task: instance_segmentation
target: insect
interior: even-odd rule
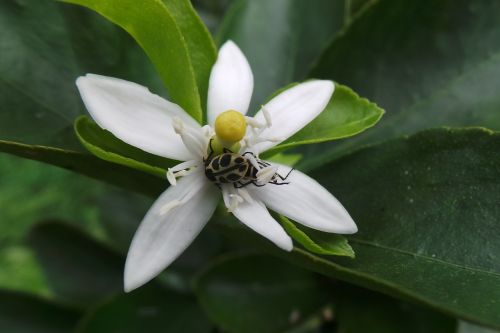
[[[235,153],[225,147],[223,153],[213,157],[212,140],[209,142],[210,152],[208,156],[205,160],[205,174],[208,179],[220,187],[221,184],[227,184],[232,183],[235,188],[241,188],[251,184],[261,187],[267,184],[259,184],[257,174],[259,170],[254,164],[255,162],[262,168],[269,167],[270,164],[259,159],[251,152],[246,152],[242,155]],[[273,175],[268,183],[276,185],[290,184],[286,180],[293,170],[292,168],[285,177],[277,173]],[[251,160],[255,161],[253,164]]]

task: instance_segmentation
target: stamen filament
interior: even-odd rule
[[[266,109],[264,105],[262,105],[261,108],[262,111],[265,119],[266,121],[267,126],[269,129],[272,125],[272,120],[270,112]]]
[[[185,125],[179,117],[173,117],[172,123],[175,132],[180,135],[183,142],[187,149],[195,156],[203,156],[205,152],[208,140],[206,136],[198,130],[196,130],[190,127],[186,127]]]
[[[173,167],[168,169],[166,175],[167,179],[172,186],[176,186],[176,178],[180,177],[185,176],[191,173],[195,170],[194,167],[195,167],[200,163],[194,160],[188,160],[190,161],[183,162],[178,164]],[[193,168],[190,170],[186,170],[190,168]]]

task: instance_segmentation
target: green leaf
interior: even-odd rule
[[[75,131],[80,141],[91,153],[104,160],[119,164],[151,174],[161,178],[165,178],[167,168],[173,166],[176,162],[146,152],[142,150],[127,144],[117,138],[110,132],[102,129],[94,122],[89,118],[84,115],[75,120]]]
[[[399,301],[383,295],[347,285],[341,285],[335,288],[335,318],[338,323],[338,331],[348,333],[382,332],[385,333],[426,333],[430,332],[449,333],[455,333],[457,324],[454,318],[443,315],[425,308],[408,303]]]
[[[45,281],[39,265],[37,264],[32,251],[24,246],[17,245],[9,246],[2,244],[0,254],[0,289],[15,290],[43,296],[48,296],[50,293]],[[2,220],[8,223],[10,221]]]
[[[301,160],[302,156],[301,154],[291,153],[287,154],[281,153],[277,153],[266,159],[268,160],[277,163],[286,165],[290,166],[294,166],[296,164]]]
[[[500,228],[497,218],[500,214],[500,134],[481,129],[452,130],[439,129],[423,132],[411,137],[391,141],[356,151],[318,169],[310,175],[315,178],[340,200],[358,225],[359,232],[348,239],[356,254],[356,259],[337,257],[321,257],[299,249],[289,253],[282,251],[253,233],[245,233],[229,224],[222,224],[219,228],[236,241],[251,242],[272,253],[304,267],[345,281],[428,306],[445,313],[480,324],[500,328],[500,313],[497,308],[500,297],[500,268],[498,258],[500,244],[497,240]]]
[[[384,113],[376,104],[372,103],[366,99],[360,97],[348,87],[337,84],[335,91],[329,103],[323,112],[301,130],[287,140],[268,151],[264,155],[269,155],[284,149],[306,144],[311,144],[340,139],[352,136],[364,131],[373,126],[379,121]]]
[[[190,5],[186,0],[174,0],[168,5],[158,0],[144,0],[139,4],[133,0],[62,0],[65,2],[82,5],[97,12],[124,29],[138,42],[152,61],[162,78],[172,100],[178,104],[195,119],[201,122],[203,114],[203,101],[207,90],[209,74],[216,57],[216,51],[209,35]]]
[[[283,86],[295,81],[304,79],[310,65],[318,56],[324,47],[342,26],[344,21],[344,1],[317,0],[313,1],[291,0],[241,0],[235,2],[226,15],[217,36],[219,44],[229,39],[233,40],[242,50],[248,59],[254,74],[255,84],[252,103],[250,109],[255,109],[263,103],[266,97]]]
[[[65,303],[77,306],[88,306],[104,298],[122,291],[123,270],[124,262],[122,257],[72,226],[57,222],[46,222],[36,225],[29,234],[28,243],[32,248],[45,274],[49,286],[56,296]]]
[[[170,10],[184,37],[193,65],[200,93],[201,105],[205,109],[208,90],[208,85],[210,73],[217,56],[217,52],[215,44],[209,31],[197,14],[189,0],[162,0],[166,7]]]
[[[314,274],[300,269],[268,256],[262,255],[240,255],[224,258],[214,263],[199,275],[195,283],[195,289],[200,302],[211,319],[227,331],[241,333],[252,332],[283,332],[318,310],[325,302],[326,296]]]
[[[83,105],[74,83],[78,76],[91,72],[118,77],[140,83],[162,93],[161,85],[151,64],[140,48],[125,32],[86,9],[57,3],[51,0],[27,1],[5,0],[0,3],[0,84],[0,139],[72,149],[80,149],[80,145],[73,132],[73,120],[83,112]]]
[[[352,140],[326,147],[320,147],[310,152],[309,159],[314,159],[321,152],[329,151],[332,156],[357,146],[406,134],[411,134],[427,128],[441,126],[483,126],[500,131],[500,95],[497,88],[500,84],[500,45],[497,37],[500,32],[500,21],[498,15],[500,3],[493,0],[486,0],[472,3],[466,0],[436,2],[432,0],[407,2],[395,0],[381,0],[376,2],[355,19],[345,32],[337,37],[324,53],[312,72],[312,76],[331,79],[347,85],[388,111],[387,117],[376,128]],[[325,160],[320,158],[314,165],[320,165]]]
[[[0,141],[0,152],[6,153],[25,158],[51,164],[72,171],[115,185],[134,191],[152,196],[156,196],[166,188],[167,184],[157,177],[119,165],[105,161],[92,155],[50,147],[20,144],[22,143]]]
[[[294,224],[290,220],[285,217],[280,215],[279,218],[282,225],[288,234],[295,240],[301,244],[306,249],[311,252],[322,255],[330,255],[345,256],[354,258],[355,254],[345,237],[340,235],[322,232]]]
[[[148,285],[128,294],[118,296],[97,306],[86,314],[79,324],[76,333],[98,333],[121,332],[125,333],[162,332],[208,333],[213,331],[212,325],[207,319],[201,309],[192,298],[159,288],[153,285]]]
[[[12,333],[66,333],[71,331],[75,326],[80,314],[74,310],[55,303],[25,294],[0,290],[0,331]]]

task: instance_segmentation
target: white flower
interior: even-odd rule
[[[211,217],[220,199],[220,190],[226,206],[242,223],[268,239],[284,250],[291,251],[293,247],[291,239],[277,221],[270,215],[267,208],[284,215],[299,223],[321,231],[344,234],[356,233],[357,227],[345,209],[329,192],[313,179],[298,171],[282,165],[260,161],[258,155],[293,135],[321,113],[333,94],[334,84],[330,81],[314,80],[299,84],[279,94],[269,102],[252,118],[225,111],[236,110],[243,115],[247,112],[253,89],[253,76],[246,58],[235,44],[230,41],[223,45],[211,73],[209,85],[207,114],[208,124],[202,127],[179,106],[151,93],[147,88],[127,81],[91,74],[78,78],[77,85],[87,109],[99,126],[110,131],[118,138],[147,152],[183,162],[168,171],[167,178],[172,185],[156,201],[145,216],[134,237],[128,253],[125,269],[125,290],[130,291],[151,280],[177,258],[191,243]],[[214,137],[214,145],[225,144],[223,140],[238,141],[244,135],[241,141],[225,143],[237,145],[240,155],[244,155],[249,168],[255,168],[257,179],[245,186],[249,179],[237,183],[215,184],[205,174],[210,151],[209,144]],[[215,137],[214,125],[217,119],[218,125]],[[235,123],[240,129],[231,128]]]

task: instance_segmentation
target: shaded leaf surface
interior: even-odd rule
[[[71,226],[56,222],[47,222],[35,226],[28,235],[29,243],[42,267],[49,285],[56,296],[67,303],[82,306],[90,305],[108,296],[122,291],[123,287],[122,281],[124,261],[119,255],[113,252],[108,248]]]
[[[72,127],[73,120],[84,111],[74,82],[78,76],[91,72],[118,77],[137,82],[152,88],[158,92],[164,93],[161,83],[144,53],[126,33],[87,10],[64,4],[58,4],[51,0],[27,1],[5,0],[0,3],[0,81],[0,139],[75,149],[80,149],[80,145],[74,135]]]
[[[0,293],[0,331],[12,333],[66,333],[71,331],[76,325],[79,315],[76,311],[45,300],[25,294],[1,290]]]
[[[394,0],[381,0],[372,5],[348,27],[342,35],[338,36],[322,56],[312,72],[313,76],[332,79],[347,85],[389,111],[378,127],[341,145],[317,147],[311,152],[311,156],[329,147],[333,155],[346,149],[403,134],[411,134],[423,129],[444,125],[449,126],[483,126],[493,129],[500,129],[500,96],[497,88],[500,84],[500,45],[498,41],[500,33],[500,3],[494,0],[472,2],[464,0],[457,1],[449,0],[436,2],[431,0],[408,2]],[[319,158],[317,165],[324,159]]]
[[[306,318],[321,307],[326,301],[326,294],[321,290],[319,282],[312,273],[292,266],[282,261],[263,255],[243,255],[241,256],[228,257],[213,264],[199,276],[195,284],[198,297],[211,319],[228,331],[244,333],[249,332],[282,332],[296,324],[300,320]]]
[[[455,319],[438,313],[425,308],[384,296],[377,293],[345,285],[341,285],[337,290],[335,299],[337,304],[335,310],[339,331],[347,333],[383,332],[388,333],[455,333],[457,324]]]
[[[500,327],[500,313],[498,309],[500,297],[500,269],[498,257],[500,243],[496,241],[500,226],[498,222],[500,194],[500,135],[482,129],[458,130],[439,129],[423,132],[417,135],[366,148],[341,158],[311,173],[341,201],[357,224],[360,231],[348,239],[355,252],[356,259],[320,257],[296,248],[291,254],[279,250],[250,233],[241,236],[241,232],[227,226],[223,230],[241,241],[252,239],[275,254],[309,269],[398,297],[414,300],[449,314],[494,327]]]
[[[207,333],[212,332],[212,325],[205,316],[201,309],[193,299],[187,296],[171,292],[149,284],[129,294],[120,295],[109,301],[103,303],[87,313],[78,326],[77,333],[100,333],[119,332],[123,333],[164,332]]]

